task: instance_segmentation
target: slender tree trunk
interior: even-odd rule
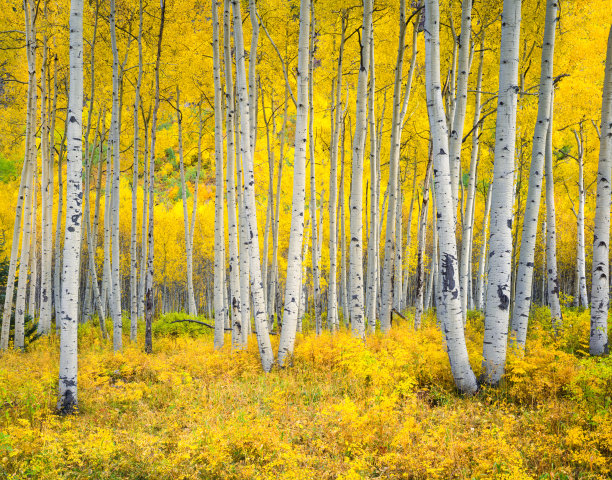
[[[328,287],[328,304],[327,319],[329,328],[334,332],[339,328],[338,309],[337,276],[337,258],[338,236],[337,230],[338,192],[337,166],[338,160],[339,137],[342,126],[342,71],[346,26],[346,12],[341,12],[341,37],[337,63],[336,88],[334,92],[332,87],[332,97],[334,118],[332,122],[332,137],[330,146],[329,217],[329,251],[330,261]],[[335,102],[333,99],[335,93]]]
[[[479,128],[481,109],[481,97],[484,57],[484,39],[481,39],[480,57],[476,90],[475,96],[474,117],[472,129],[472,144],[468,188],[465,212],[462,224],[463,228],[460,271],[461,278],[462,304],[462,312],[464,325],[467,319],[467,314],[469,291],[469,282],[471,275],[471,270],[470,266],[473,236],[474,210],[474,202],[477,180],[477,169],[479,158]],[[461,136],[463,127],[457,127],[461,129]]]
[[[417,260],[417,271],[416,292],[414,325],[415,329],[419,329],[421,325],[421,319],[424,309],[424,295],[425,273],[425,262],[424,258],[425,254],[426,238],[429,198],[429,189],[433,165],[433,158],[432,153],[431,149],[423,186],[423,192],[417,237],[418,241]]]
[[[62,160],[67,127],[66,125],[58,159],[58,209],[56,221],[55,251],[54,274],[53,285],[56,327],[56,332],[60,335],[61,317],[61,297],[60,299],[61,283],[62,253],[61,240],[63,208],[63,188],[62,165]]]
[[[133,163],[132,202],[131,238],[130,249],[130,304],[131,310],[130,333],[130,341],[135,342],[137,338],[138,306],[139,302],[138,295],[139,286],[138,281],[137,229],[137,201],[139,162],[139,142],[140,138],[139,123],[140,91],[142,81],[143,67],[142,39],[143,23],[143,9],[142,0],[139,0],[139,7],[138,58],[138,74],[136,87],[134,96],[133,123],[134,132],[133,147],[134,158]]]
[[[37,247],[38,243],[37,227],[38,193],[38,179],[37,166],[34,170],[34,174],[32,188],[32,212],[30,246],[30,277],[27,314],[33,319],[36,317],[36,292],[38,272],[38,251]]]
[[[551,94],[553,86],[553,62],[555,35],[557,19],[558,0],[547,0],[545,28],[541,61],[541,70],[538,105],[538,114],[535,127],[532,148],[532,156],[528,191],[521,238],[521,244],[515,292],[515,301],[512,316],[511,340],[520,348],[524,348],[527,331],[531,301],[535,250],[542,185],[547,132],[550,121],[551,103]]]
[[[583,167],[584,163],[583,136],[582,122],[578,133],[575,129],[573,132],[576,139],[578,152],[579,182],[578,180],[579,194],[579,205],[577,219],[577,235],[578,239],[577,246],[577,279],[578,283],[577,294],[577,305],[588,308],[589,304],[588,299],[586,279],[586,266],[584,220],[585,196]]]
[[[455,237],[453,203],[448,153],[448,133],[444,115],[440,81],[439,32],[439,6],[437,0],[426,0],[425,5],[426,26],[425,31],[426,59],[426,79],[427,103],[433,148],[435,192],[437,202],[437,227],[439,239],[441,281],[438,313],[442,315],[446,344],[452,372],[457,388],[464,393],[473,394],[478,388],[475,376],[469,363],[463,328],[459,295],[457,251]]]
[[[345,138],[345,125],[343,120],[341,127],[340,174],[339,199],[340,233],[340,250],[341,254],[340,273],[340,292],[342,313],[344,324],[348,327],[350,316],[348,297],[348,284],[346,250],[345,199],[344,174]]]
[[[249,134],[251,130],[250,113],[250,108],[257,108],[253,105],[249,105],[249,98],[246,83],[245,57],[240,8],[239,0],[232,0],[232,6],[234,17],[234,37],[236,52],[236,64],[237,88],[240,110],[240,142],[241,157],[244,168],[244,211],[248,229],[251,289],[253,298],[255,324],[260,354],[264,371],[269,372],[274,362],[274,358],[267,327],[267,313],[264,299],[259,248],[259,237],[257,223],[254,184],[254,170],[252,154],[252,145],[250,145]]]
[[[66,206],[66,226],[64,242],[61,306],[62,315],[61,321],[58,411],[62,414],[73,414],[78,406],[77,385],[77,328],[81,227],[82,179],[82,119],[83,97],[83,0],[71,0],[70,25],[70,73],[67,120],[67,183]]]
[[[110,146],[113,159],[113,169],[110,222],[111,226],[111,296],[111,303],[110,308],[113,321],[113,348],[115,352],[122,350],[122,326],[121,295],[120,256],[119,233],[119,194],[120,172],[119,119],[119,91],[118,54],[116,42],[115,13],[115,0],[111,0],[109,17],[113,58],[113,95],[111,129],[110,136],[112,140]]]
[[[224,265],[225,261],[224,248],[225,239],[224,226],[223,165],[223,117],[222,108],[223,88],[221,83],[219,49],[219,41],[218,0],[212,0],[213,42],[214,93],[215,139],[215,169],[216,173],[215,218],[214,267],[214,293],[215,319],[214,342],[215,348],[223,347],[224,339],[225,315],[223,292],[224,288]],[[195,300],[193,306],[195,310]]]
[[[310,54],[309,49],[310,23],[311,19],[310,0],[301,0],[300,9],[300,26],[298,56],[297,114],[295,132],[292,213],[287,264],[285,302],[278,356],[279,365],[284,366],[286,358],[292,356],[295,339],[299,309],[300,294],[302,286],[302,246],[304,230],[305,176],[306,178],[305,166],[309,111],[309,60]],[[312,231],[314,240],[316,227],[316,219],[312,218]],[[317,243],[313,241],[313,247]],[[312,156],[311,162],[315,161]]]
[[[484,290],[485,278],[485,266],[487,262],[487,258],[486,254],[487,250],[487,241],[488,237],[487,233],[492,195],[492,186],[489,185],[486,197],[485,209],[484,213],[482,231],[483,240],[479,256],[478,273],[478,279],[476,293],[476,299],[475,303],[478,310],[483,311],[484,307],[484,298],[485,294]]]
[[[160,84],[159,75],[165,14],[165,0],[161,0],[161,14],[158,38],[155,71],[155,97],[151,125],[151,140],[149,174],[149,213],[148,236],[147,279],[146,277],[145,298],[146,305],[145,312],[145,343],[144,348],[146,353],[152,353],[152,324],[154,309],[153,289],[154,273],[154,202],[155,158],[155,148],[157,124],[157,117],[160,100]]]
[[[521,0],[504,0],[502,18],[501,51],[499,75],[499,90],[497,112],[492,208],[491,215],[489,269],[485,310],[485,325],[483,355],[483,381],[496,386],[503,375],[505,366],[508,331],[508,319],[510,300],[511,260],[512,250],[513,190],[515,140],[518,87],[519,40],[520,34]]]
[[[559,297],[559,284],[557,270],[556,239],[556,229],[554,187],[553,164],[552,125],[553,124],[554,94],[550,104],[551,112],[548,127],[545,151],[546,206],[547,220],[547,237],[546,241],[548,282],[548,294],[551,307],[551,317],[553,328],[556,330],[562,326],[562,316]]]
[[[367,110],[367,87],[370,58],[372,19],[373,0],[363,0],[363,17],[362,30],[365,41],[361,51],[361,64],[358,76],[356,107],[355,133],[352,148],[352,175],[350,205],[350,239],[349,260],[350,292],[349,296],[351,320],[353,335],[361,338],[365,338],[364,291],[362,234],[363,188],[363,164],[365,139],[367,132],[366,114]]]

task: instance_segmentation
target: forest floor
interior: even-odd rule
[[[101,340],[97,327],[85,324],[80,331],[79,378],[79,414],[62,418],[54,414],[58,372],[58,338],[38,339],[25,354],[10,352],[0,356],[0,478],[128,478],[149,479],[210,478],[354,479],[367,478],[525,478],[546,479],[609,478],[612,474],[612,358],[588,357],[589,312],[564,311],[564,331],[556,338],[550,330],[547,309],[535,309],[525,357],[509,356],[504,382],[496,389],[482,389],[475,397],[464,398],[455,391],[441,336],[430,314],[423,329],[415,333],[408,321],[396,325],[389,336],[373,335],[363,344],[346,332],[335,335],[299,335],[292,367],[262,374],[254,338],[247,351],[213,350],[211,333],[193,324],[169,324],[172,314],[155,325],[154,354],[144,355],[141,344],[130,345],[126,339],[123,354],[113,354],[112,345]],[[468,350],[477,375],[480,371],[483,330],[482,316],[471,313],[467,330]]]

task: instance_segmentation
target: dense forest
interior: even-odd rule
[[[612,361],[609,356],[610,226],[612,167],[612,6],[609,0],[366,0],[350,3],[327,0],[176,1],[114,0],[5,0],[0,23],[0,478],[608,478],[612,471]]]

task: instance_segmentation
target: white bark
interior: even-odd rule
[[[492,197],[492,185],[489,185],[487,194],[483,221],[482,232],[483,239],[479,256],[478,273],[478,278],[476,292],[476,299],[475,304],[477,309],[480,311],[484,311],[484,298],[485,294],[484,290],[485,280],[485,268],[487,261],[487,247],[488,231],[487,233]]]
[[[350,205],[350,237],[349,260],[349,296],[351,321],[353,335],[361,338],[365,338],[364,291],[363,264],[363,250],[362,246],[363,232],[363,221],[362,217],[363,207],[363,166],[365,138],[367,133],[366,115],[367,111],[367,87],[370,58],[373,0],[363,0],[363,16],[362,29],[364,41],[361,51],[361,62],[359,71],[356,98],[356,110],[355,131],[352,148],[352,175]]]
[[[74,413],[78,405],[77,388],[77,327],[81,231],[82,177],[82,118],[83,94],[83,0],[71,0],[70,23],[70,81],[68,98],[67,127],[67,155],[66,227],[64,241],[61,305],[62,314],[61,323],[58,411],[63,414]]]
[[[250,126],[250,108],[256,108],[249,104],[249,100],[246,83],[245,57],[240,8],[239,0],[232,0],[232,8],[234,16],[234,36],[236,52],[236,66],[237,88],[240,110],[240,148],[244,171],[244,211],[248,226],[251,288],[253,299],[255,325],[260,355],[264,371],[268,372],[272,367],[274,359],[267,326],[267,313],[264,299],[259,248],[259,237],[257,225],[255,194],[254,188],[255,184],[252,150],[249,139]]]
[[[122,350],[122,327],[121,296],[120,267],[119,222],[119,185],[120,181],[119,130],[119,89],[118,66],[118,54],[116,42],[115,13],[115,0],[111,0],[109,17],[111,38],[111,45],[113,56],[113,76],[112,114],[110,135],[111,141],[110,146],[113,159],[113,170],[110,219],[111,223],[111,301],[110,308],[113,321],[113,348],[115,352]]]
[[[134,135],[133,142],[133,152],[134,156],[133,165],[132,196],[131,242],[130,245],[130,308],[131,312],[130,331],[130,341],[135,342],[137,338],[138,304],[139,304],[138,293],[139,288],[138,279],[137,228],[137,202],[138,180],[139,152],[139,142],[140,136],[138,119],[139,115],[140,91],[142,81],[143,67],[142,39],[143,21],[143,15],[142,0],[139,0],[139,22],[138,45],[139,58],[138,63],[138,74],[136,87],[134,97],[133,120]]]
[[[458,188],[460,179],[461,163],[461,151],[466,112],[468,81],[470,67],[471,25],[471,20],[472,0],[462,0],[461,26],[461,30],[457,45],[458,53],[456,57],[457,75],[456,95],[454,101],[454,106],[452,126],[449,138],[449,153],[451,169],[451,177],[453,192],[453,200],[456,207],[458,200]],[[467,296],[462,290],[461,297]]]
[[[577,246],[577,266],[578,294],[576,300],[578,305],[588,308],[589,304],[587,291],[586,274],[585,236],[584,227],[585,190],[584,187],[584,158],[582,124],[580,124],[580,134],[575,129],[573,132],[576,139],[578,150],[578,155],[579,179],[578,183],[579,191],[579,203],[577,219],[577,235],[578,239]]]
[[[440,291],[440,301],[438,305],[441,309],[446,344],[452,372],[457,388],[464,393],[471,394],[477,391],[476,379],[469,363],[462,322],[459,295],[457,249],[455,240],[454,217],[448,151],[448,135],[443,106],[440,81],[439,32],[439,6],[437,0],[426,0],[425,5],[426,86],[428,114],[433,146],[435,191],[437,207],[437,226],[439,241],[441,280]]]
[[[425,266],[425,259],[424,261],[426,241],[427,221],[429,206],[429,189],[432,170],[432,156],[430,156],[426,171],[423,187],[420,215],[417,233],[418,248],[417,253],[417,271],[416,290],[415,309],[414,324],[415,330],[420,328],[421,324],[421,318],[425,307],[424,302]]]
[[[538,105],[538,114],[534,131],[534,136],[532,146],[532,156],[528,191],[522,231],[520,252],[515,291],[515,301],[512,316],[512,339],[521,349],[525,345],[531,301],[535,247],[537,235],[538,220],[542,189],[542,183],[547,133],[550,121],[551,103],[551,94],[553,86],[553,61],[555,34],[557,19],[558,0],[547,0],[546,18],[541,61],[541,70]]]
[[[295,132],[292,212],[287,262],[286,282],[284,311],[279,346],[278,359],[279,365],[284,366],[286,358],[292,356],[296,334],[300,296],[302,284],[302,245],[304,233],[304,214],[306,173],[305,168],[309,111],[309,66],[310,60],[309,41],[311,13],[310,8],[310,0],[301,0],[300,7],[300,26],[298,51],[297,90],[297,108]],[[316,227],[315,219],[311,218],[314,240]]]
[[[472,130],[472,142],[470,166],[468,186],[466,206],[463,221],[463,229],[460,270],[461,282],[461,299],[463,320],[465,325],[467,317],[468,298],[470,289],[469,282],[471,275],[471,267],[470,269],[473,235],[474,213],[474,202],[477,179],[477,169],[479,158],[479,128],[481,109],[481,95],[484,59],[484,42],[481,42],[479,67],[475,98],[474,115]],[[461,127],[461,136],[463,128]]]
[[[225,288],[224,277],[224,266],[225,262],[224,247],[225,242],[224,223],[223,162],[223,115],[222,108],[223,88],[221,82],[219,44],[218,0],[212,0],[213,44],[214,107],[215,125],[215,170],[216,174],[215,197],[215,230],[214,253],[214,297],[215,319],[214,342],[215,348],[223,347],[224,339],[225,313],[223,292]],[[195,299],[193,305],[195,312]],[[193,291],[193,280],[191,287]]]
[[[608,39],[602,102],[599,162],[597,180],[597,190],[593,250],[592,274],[591,309],[590,349],[591,355],[602,355],[609,352],[607,325],[609,302],[609,240],[611,192],[610,188],[612,160],[612,27]]]
[[[559,297],[559,285],[557,271],[556,238],[555,202],[554,193],[553,158],[552,134],[553,116],[554,103],[551,100],[551,108],[550,119],[548,127],[545,152],[546,203],[547,223],[547,237],[546,241],[547,261],[548,285],[548,294],[551,311],[551,319],[553,327],[556,330],[561,327],[562,321],[562,316]]]
[[[510,299],[512,240],[514,159],[518,86],[519,40],[520,34],[521,0],[504,0],[502,18],[501,50],[499,76],[499,85],[494,162],[494,173],[491,214],[489,266],[485,312],[485,325],[483,355],[483,378],[486,383],[497,385],[503,374],[505,366],[508,331],[508,319]]]
[[[346,15],[343,11],[341,18],[341,37],[338,57],[334,109],[334,118],[332,122],[333,132],[330,146],[329,215],[329,248],[330,264],[328,286],[328,304],[327,319],[330,330],[335,331],[339,328],[337,282],[337,259],[338,237],[337,229],[338,195],[338,183],[337,172],[339,137],[342,126],[342,69],[346,28]]]

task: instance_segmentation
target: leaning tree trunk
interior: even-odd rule
[[[64,242],[61,302],[61,312],[59,386],[57,410],[62,414],[73,414],[78,406],[77,385],[77,338],[81,235],[82,173],[82,120],[83,96],[83,0],[72,0],[70,16],[70,54],[69,58],[70,74],[68,99],[67,126],[67,175],[66,218]]]
[[[551,94],[553,86],[553,60],[558,0],[547,0],[546,18],[541,61],[541,70],[538,105],[538,113],[532,146],[532,158],[530,171],[529,184],[521,238],[519,262],[516,280],[514,308],[512,314],[512,336],[511,341],[515,342],[520,348],[524,348],[528,325],[532,291],[535,247],[537,235],[538,220],[542,189],[542,182],[548,126],[550,122],[551,104]]]
[[[457,388],[467,394],[475,393],[478,388],[475,376],[470,365],[464,335],[459,295],[457,250],[455,237],[453,203],[451,185],[451,177],[448,153],[448,135],[441,92],[440,74],[439,5],[437,0],[426,0],[425,5],[426,85],[428,114],[433,147],[435,191],[437,207],[437,228],[439,239],[439,247],[441,278],[439,311],[442,315],[446,344],[452,372]]]
[[[212,0],[213,42],[213,66],[214,88],[214,105],[215,127],[214,135],[215,143],[215,170],[216,174],[215,197],[215,230],[214,253],[214,297],[215,319],[214,342],[215,349],[223,346],[224,340],[225,314],[223,293],[224,289],[224,265],[225,261],[224,248],[225,239],[224,230],[223,161],[223,124],[222,101],[223,89],[221,83],[219,49],[219,41],[218,0]],[[193,306],[195,310],[195,300]]]
[[[298,56],[297,112],[296,117],[292,212],[287,263],[285,303],[279,347],[278,359],[279,365],[283,366],[286,358],[292,355],[296,333],[302,284],[302,245],[304,233],[305,169],[309,112],[308,108],[309,98],[309,49],[310,17],[310,0],[301,0],[300,13],[300,26]],[[313,239],[316,229],[316,224],[313,217],[312,222]]]
[[[496,386],[504,373],[506,357],[510,295],[512,240],[514,159],[518,86],[519,40],[520,34],[521,0],[504,0],[502,18],[501,49],[494,163],[494,175],[491,213],[489,269],[485,310],[485,325],[483,355],[483,381]]]
[[[367,110],[367,88],[370,58],[372,20],[373,0],[363,0],[363,15],[362,30],[365,41],[361,51],[361,65],[359,70],[356,97],[356,111],[355,132],[352,148],[352,175],[350,205],[350,236],[349,259],[349,298],[352,329],[353,335],[361,338],[365,338],[364,292],[362,239],[363,235],[363,221],[362,217],[363,207],[363,164],[365,139],[367,132],[366,114]]]
[[[610,188],[612,160],[612,27],[608,39],[602,102],[599,163],[597,178],[597,190],[594,233],[592,269],[591,312],[590,347],[590,354],[595,355],[602,355],[609,352],[607,325],[609,302],[609,239],[611,192]]]
[[[557,270],[556,239],[556,227],[555,208],[554,187],[553,164],[552,126],[553,122],[553,99],[551,99],[551,111],[547,134],[545,153],[546,204],[547,222],[547,236],[546,241],[548,284],[548,294],[551,311],[551,319],[553,327],[556,330],[562,326],[562,316],[559,297],[559,284]]]

